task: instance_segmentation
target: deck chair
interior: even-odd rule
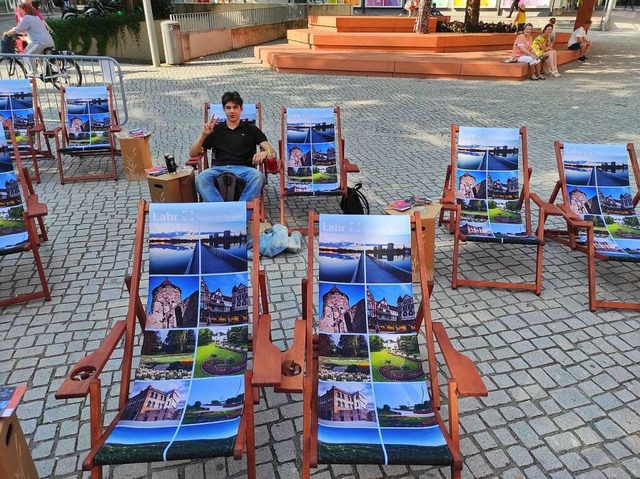
[[[33,299],[42,298],[49,301],[51,297],[39,251],[40,242],[47,239],[43,218],[47,213],[47,206],[38,200],[38,196],[34,193],[28,172],[21,164],[19,151],[11,120],[7,119],[3,122],[3,126],[9,133],[11,146],[7,145],[4,135],[0,135],[0,254],[2,256],[30,251],[33,255],[36,268],[41,286],[41,290],[33,292],[20,294],[7,299],[0,300],[0,308],[13,304],[29,301]],[[10,152],[12,150],[18,169],[18,176],[14,170]],[[40,224],[40,233],[38,233],[36,222]]]
[[[116,114],[111,86],[95,86],[90,87],[71,87],[61,88],[60,95],[60,104],[64,107],[60,109],[61,126],[53,130],[52,134],[55,138],[58,167],[61,184],[70,181],[81,181],[101,179],[112,179],[117,180],[118,176],[115,157],[120,153],[116,148],[114,133],[120,131]],[[75,158],[110,157],[110,171],[106,173],[97,173],[73,176],[65,176],[62,159],[63,155]]]
[[[452,478],[459,478],[462,467],[458,419],[458,396],[487,396],[487,390],[474,364],[465,356],[455,351],[442,324],[431,320],[426,269],[420,265],[420,304],[416,312],[411,281],[410,237],[412,228],[416,228],[419,265],[425,257],[423,234],[419,212],[414,216],[317,215],[310,211],[308,230],[308,278],[303,285],[303,314],[307,321],[306,369],[303,405],[303,478],[309,478],[311,468],[321,464],[406,464],[450,467]],[[449,426],[447,430],[440,414],[440,395],[435,347],[436,341],[451,375],[448,381]],[[319,230],[319,276],[318,335],[312,339],[314,252],[314,234]],[[426,375],[420,359],[418,333],[426,343],[428,364]]]
[[[262,130],[262,104],[259,102],[254,104],[248,103],[243,103],[243,111],[239,121],[255,125]],[[204,123],[207,123],[211,118],[218,117],[217,123],[221,123],[227,120],[221,103],[212,104],[206,101],[204,104]],[[201,155],[189,158],[186,164],[193,167],[199,173],[205,169],[209,168],[208,150],[205,150]],[[222,179],[221,184],[217,186],[224,199],[226,189],[223,185],[231,181],[235,181],[235,176],[234,179]],[[264,198],[262,194],[260,204],[261,208],[259,217],[261,222],[265,221],[264,202]],[[238,187],[233,187],[237,192],[234,196],[236,201],[239,199],[239,195],[244,186]],[[261,163],[258,167],[264,174],[265,170]],[[228,174],[224,174],[229,177],[234,175]],[[264,176],[268,180],[268,174]]]
[[[42,111],[39,104],[39,99],[35,79],[0,79],[0,121],[11,118],[22,161],[26,158],[31,159],[35,183],[41,183],[38,159],[53,159],[49,138],[45,133],[45,126]],[[5,130],[6,139],[10,142],[9,132]]]
[[[441,203],[443,207],[440,218],[442,224],[444,211],[450,212],[449,229],[454,235],[452,278],[452,287],[464,286],[491,287],[533,291],[539,296],[542,288],[543,240],[543,222],[546,215],[561,215],[560,211],[530,191],[529,184],[531,173],[528,163],[528,155],[526,127],[517,128],[492,128],[458,127],[455,123],[452,127],[451,164],[447,170]],[[458,275],[460,241],[509,244],[532,245],[537,247],[535,278],[535,283],[523,283],[462,279]],[[543,213],[539,215],[539,227],[534,233],[531,223],[531,199]],[[519,170],[520,163],[518,158],[520,153],[522,158],[522,173]],[[522,174],[522,185],[520,189],[520,174]]]
[[[339,107],[331,108],[283,108],[281,112],[281,137],[279,144],[281,162],[280,169],[280,223],[285,225],[285,197],[296,196],[347,195],[347,174],[360,172],[359,168],[344,157],[345,143],[341,128],[341,112]]]
[[[595,260],[629,262],[640,262],[640,222],[635,209],[640,199],[640,171],[633,145],[578,144],[562,143],[555,141],[555,148],[559,178],[548,202],[555,203],[560,192],[563,200],[556,204],[562,212],[567,226],[566,230],[545,229],[545,238],[555,241],[587,255],[587,267],[589,302],[589,310],[594,311],[598,308],[640,309],[640,303],[598,300],[596,293],[596,279]],[[630,185],[629,164],[634,172],[636,195],[632,196]]]
[[[256,478],[253,409],[258,386],[279,386],[282,378],[280,351],[271,344],[265,277],[259,270],[259,222],[252,222],[254,238],[252,268],[249,274],[247,256],[247,208],[255,210],[257,202],[156,204],[148,205],[141,199],[138,209],[132,276],[125,279],[131,295],[126,320],[118,321],[99,349],[77,362],[55,395],[64,399],[90,396],[91,431],[91,449],[83,463],[83,470],[90,470],[93,478],[100,478],[102,465],[196,458],[232,456],[239,460],[246,451],[249,477]],[[103,431],[100,374],[117,345],[125,337],[118,413],[112,423]],[[149,222],[149,294],[146,308],[139,297],[147,213]],[[144,334],[141,360],[131,384],[131,373],[136,317]],[[251,347],[253,351],[253,372],[246,370]],[[302,388],[302,378],[291,378],[298,381],[297,390]],[[249,324],[253,325],[253,336],[249,337]]]

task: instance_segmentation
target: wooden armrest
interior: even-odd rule
[[[433,331],[452,378],[457,382],[458,390],[458,395],[462,397],[477,396],[487,396],[488,392],[474,363],[466,356],[456,351],[451,342],[442,323],[440,322],[433,322]]]
[[[296,320],[294,327],[293,345],[286,351],[281,354],[281,378],[280,385],[274,388],[275,392],[281,393],[303,393],[303,383],[304,375],[302,369],[304,365],[304,361],[306,337],[306,320]],[[293,375],[289,374],[285,374],[283,366],[290,366],[290,373],[296,373]]]
[[[61,130],[62,132],[62,128],[60,125],[52,130],[45,130],[45,132],[44,132],[46,136],[57,136],[57,135]]]
[[[346,158],[343,158],[343,161],[345,169],[347,173],[359,173],[360,171],[359,167]]]
[[[48,214],[48,209],[46,204],[39,202],[37,195],[30,195],[26,202],[27,204],[27,213],[30,218],[33,218],[45,216]]]
[[[538,195],[534,193],[530,193],[530,197],[536,204],[540,209],[545,211],[546,214],[551,215],[562,216],[563,214],[559,208],[552,204],[541,199]]]
[[[74,366],[54,396],[58,399],[80,398],[88,396],[89,388],[92,380],[98,378],[106,363],[120,341],[126,330],[126,320],[117,321],[98,349],[83,358]]]
[[[593,227],[593,223],[584,220],[574,212],[567,205],[561,204],[557,207],[562,211],[564,219],[568,222],[571,227],[576,228],[586,228]]]
[[[271,341],[271,314],[261,314],[258,323],[253,332],[253,382],[254,386],[276,386],[280,384],[281,374],[281,351]]]
[[[456,199],[453,190],[447,190],[443,195],[443,196],[440,200],[440,204],[445,205],[455,205],[456,203]]]

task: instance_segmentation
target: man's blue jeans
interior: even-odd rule
[[[198,192],[205,202],[223,202],[223,199],[215,185],[216,178],[222,174],[227,172],[233,174],[245,182],[245,187],[239,199],[241,201],[250,201],[257,197],[259,197],[265,182],[265,177],[257,168],[233,165],[227,166],[213,166],[197,175],[195,180],[196,188]]]

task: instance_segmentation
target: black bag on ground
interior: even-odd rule
[[[361,191],[362,187],[362,183],[356,183],[353,188],[347,187],[347,196],[342,198],[340,206],[344,214],[370,214],[370,207],[367,199]]]
[[[230,201],[238,201],[245,187],[245,182],[231,173],[226,172],[220,175],[215,179],[215,184],[222,197],[225,202]]]

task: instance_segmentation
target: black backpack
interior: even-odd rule
[[[362,187],[362,183],[356,183],[353,188],[347,188],[347,196],[342,198],[340,206],[344,214],[356,214],[360,215],[365,214],[370,214],[370,207],[367,199],[361,191]]]
[[[218,189],[224,201],[238,201],[246,185],[244,181],[231,173],[227,172],[217,177],[215,181],[216,188]]]

